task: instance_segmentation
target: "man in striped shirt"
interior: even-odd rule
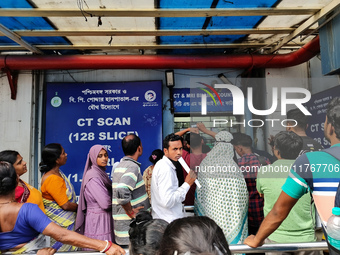
[[[115,241],[120,245],[129,245],[129,236],[128,232],[131,219],[141,210],[146,210],[150,211],[150,204],[148,196],[146,192],[145,185],[140,170],[140,163],[136,161],[142,155],[143,149],[141,141],[139,137],[133,134],[126,136],[122,141],[122,146],[124,154],[125,155],[115,169],[112,178],[112,211],[114,222]]]
[[[340,98],[336,97],[328,105],[324,129],[325,138],[331,143],[331,147],[322,151],[309,152],[297,158],[282,189],[281,193],[273,208],[265,218],[256,235],[252,235],[247,238],[244,243],[252,247],[256,247],[261,246],[266,238],[277,229],[289,213],[299,198],[306,193],[311,192],[323,224],[324,226],[331,214],[331,210],[335,205],[335,198],[340,179],[339,169],[340,167]],[[331,250],[330,254],[339,254],[339,252]]]

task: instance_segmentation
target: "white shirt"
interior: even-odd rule
[[[185,199],[187,193],[190,187],[188,183],[184,182],[179,188],[178,185],[178,181],[176,173],[176,169],[172,162],[164,155],[163,158],[157,162],[153,170],[152,174],[151,187],[152,209],[152,215],[154,219],[158,218],[163,219],[169,223],[178,218],[186,217],[185,216],[184,208],[182,203]]]

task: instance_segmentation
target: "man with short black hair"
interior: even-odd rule
[[[292,131],[301,137],[303,141],[303,146],[299,154],[300,155],[307,152],[316,151],[322,150],[323,148],[321,144],[306,134],[306,130],[308,127],[308,123],[309,117],[303,113],[300,109],[296,108],[295,109],[289,110],[287,113],[287,119],[290,120],[294,120],[297,122],[291,121],[287,121],[287,124],[286,131]]]
[[[153,218],[158,218],[163,219],[170,223],[174,220],[185,216],[184,207],[182,203],[185,199],[187,192],[196,179],[196,174],[191,169],[184,182],[179,188],[176,172],[176,168],[173,162],[177,162],[180,157],[181,159],[183,146],[182,137],[181,137],[172,133],[163,139],[163,145],[164,155],[162,159],[157,162],[153,170],[151,186],[152,208],[152,212]]]
[[[150,204],[142,176],[140,170],[140,163],[136,161],[143,154],[143,149],[141,141],[139,137],[133,134],[130,134],[123,138],[122,143],[122,148],[125,155],[117,166],[112,176],[112,211],[114,222],[115,241],[121,245],[129,245],[129,237],[128,232],[131,219],[141,210],[150,210]]]
[[[308,152],[298,157],[291,169],[288,177],[282,188],[282,191],[278,199],[273,208],[265,218],[260,227],[256,235],[252,235],[247,238],[244,243],[252,247],[257,247],[262,245],[265,239],[277,229],[288,215],[295,204],[305,193],[312,192],[313,198],[321,219],[324,226],[328,219],[332,213],[332,209],[335,205],[335,198],[340,180],[339,171],[335,171],[336,168],[339,169],[340,163],[340,97],[332,99],[328,106],[324,127],[325,138],[331,143],[331,147],[322,151]],[[335,248],[330,246],[330,254],[340,254]]]

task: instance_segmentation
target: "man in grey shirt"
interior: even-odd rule
[[[129,245],[129,236],[128,232],[131,219],[135,217],[139,210],[146,210],[150,211],[150,204],[142,176],[140,170],[140,163],[136,161],[142,155],[143,149],[142,144],[139,137],[133,134],[126,136],[122,141],[122,146],[125,157],[123,157],[112,175],[112,210],[114,222],[115,241],[120,245]]]

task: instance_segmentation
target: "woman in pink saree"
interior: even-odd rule
[[[106,149],[100,145],[95,145],[91,147],[88,155],[84,171],[82,184],[81,187],[77,215],[75,229],[78,233],[84,234],[85,236],[102,240],[114,241],[112,210],[112,185],[110,179],[105,171],[108,160],[108,155]]]

